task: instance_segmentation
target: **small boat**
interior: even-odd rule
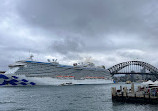
[[[126,81],[126,84],[131,84],[131,81]]]
[[[73,85],[75,85],[70,82],[68,83],[64,83],[60,85],[62,86]]]

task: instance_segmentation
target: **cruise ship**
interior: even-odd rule
[[[33,59],[33,55],[31,55],[28,59],[24,60],[17,61],[13,64],[10,64],[9,66],[9,70],[4,73],[5,74],[0,74],[0,85],[3,86],[23,86],[42,85],[75,85],[94,84],[106,84],[113,83],[113,80],[109,72],[105,68],[104,66],[96,67],[93,63],[89,62],[83,63],[74,63],[72,66],[59,64],[57,61],[53,59],[52,62],[49,58],[48,61],[49,62],[42,62],[34,61]]]

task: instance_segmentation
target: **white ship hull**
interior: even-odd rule
[[[8,79],[2,79],[1,77],[0,82],[1,85],[4,81],[10,81],[14,80],[16,82],[14,82],[15,84],[10,83],[4,84],[2,85],[5,86],[25,86],[32,85],[32,84],[29,83],[34,83],[33,85],[67,85],[65,84],[74,85],[79,85],[94,84],[108,84],[113,83],[113,82],[112,78],[111,80],[101,79],[86,79],[80,80],[70,79],[66,78],[68,79],[60,78],[44,77],[27,77],[24,75],[4,75],[8,77]],[[12,77],[17,77],[16,79]],[[26,81],[23,81],[24,80]],[[24,84],[21,84],[22,83]]]
[[[109,80],[101,79],[103,80],[95,79],[86,79],[82,80],[68,79],[62,79],[47,77],[40,77],[42,78],[38,77],[28,77],[25,79],[32,81],[33,81],[37,84],[35,85],[60,85],[64,84],[71,83],[75,85],[79,85],[94,84],[108,84],[113,83],[113,80]]]

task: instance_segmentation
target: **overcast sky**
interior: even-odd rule
[[[147,62],[157,67],[158,67],[158,6],[158,0],[0,0],[0,64],[0,70],[7,70],[8,64],[10,64],[17,60],[29,58],[29,51],[34,55],[34,59],[40,61],[45,61],[49,58],[50,59],[58,59],[59,62],[63,64],[71,64],[74,62],[80,62],[89,59],[97,65],[101,65],[104,64],[107,68],[118,63],[131,60],[139,60]]]

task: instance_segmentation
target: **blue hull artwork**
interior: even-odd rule
[[[33,86],[37,84],[33,82],[29,82],[28,80],[24,79],[22,79],[22,80],[15,76],[7,77],[6,75],[0,74],[0,86]]]

